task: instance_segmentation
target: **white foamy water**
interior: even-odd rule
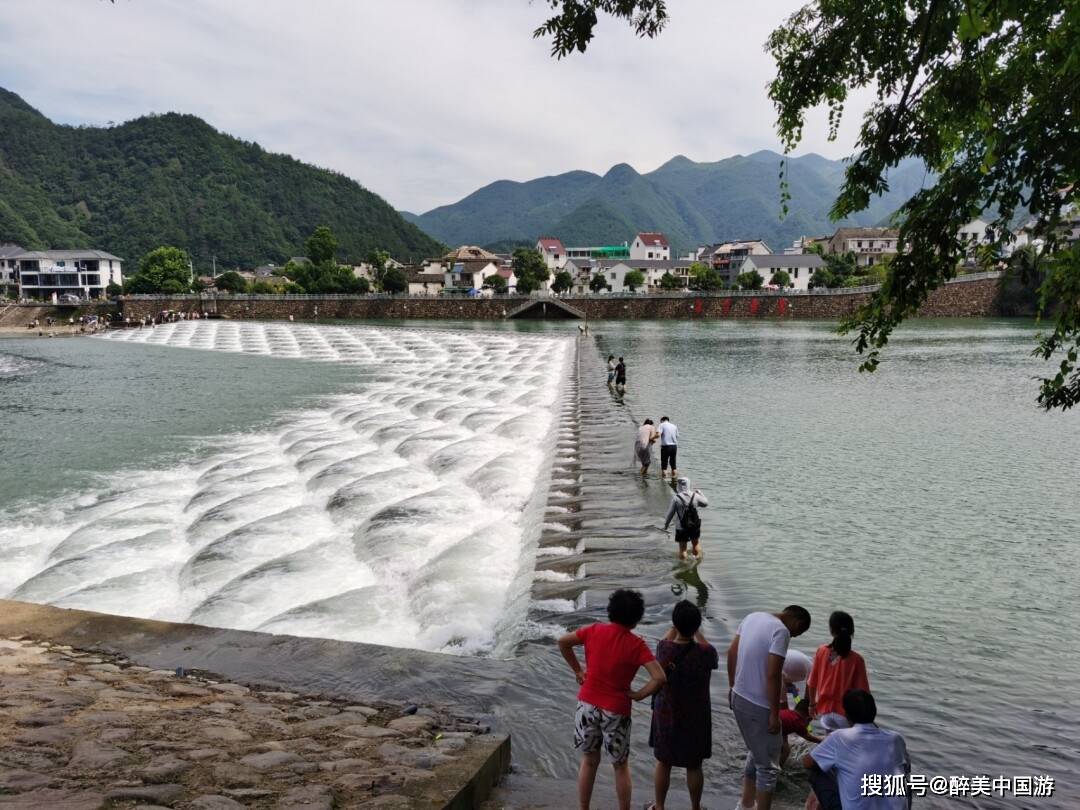
[[[361,327],[195,321],[112,333],[102,339],[350,364],[376,373],[355,391],[327,398],[314,407],[285,414],[271,430],[213,438],[214,454],[180,466],[114,474],[95,489],[0,514],[0,593],[18,599],[158,619],[466,653],[489,651],[525,611],[554,442],[554,422],[571,343],[563,338]]]
[[[0,379],[20,376],[36,370],[44,365],[44,364],[34,360],[0,352]]]

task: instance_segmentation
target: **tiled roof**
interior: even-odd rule
[[[864,227],[862,228],[839,228],[831,238],[834,239],[852,239],[867,238],[871,239],[880,238],[898,238],[898,230],[884,227]]]
[[[446,254],[443,258],[450,261],[463,261],[474,260],[498,261],[499,257],[495,254],[477,246],[471,246],[465,245],[457,248]]]
[[[566,252],[562,242],[558,239],[553,237],[542,237],[537,241],[542,250],[549,252],[556,252],[561,253]]]
[[[643,244],[651,246],[670,247],[666,237],[663,233],[655,232],[639,232],[636,236]]]
[[[118,257],[104,251],[89,249],[83,250],[59,250],[25,251],[7,257],[23,260],[47,259],[52,260],[81,260],[86,259],[123,261]]]

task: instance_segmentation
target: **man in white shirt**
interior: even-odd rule
[[[659,425],[661,472],[661,478],[663,478],[668,467],[671,469],[671,480],[676,481],[677,471],[678,427],[671,422],[667,416],[662,416]]]
[[[809,629],[811,621],[810,613],[802,606],[792,605],[777,614],[755,611],[744,618],[728,650],[727,659],[729,686],[729,703],[748,750],[744,768],[741,806],[745,809],[769,810],[778,777],[782,738],[779,715],[783,665],[791,638],[799,636]]]
[[[906,788],[911,768],[905,741],[900,734],[875,726],[876,704],[872,695],[865,690],[849,690],[843,697],[844,713],[851,727],[834,731],[811,752],[803,757],[803,765],[809,769],[811,784],[822,810],[909,810],[911,798]]]

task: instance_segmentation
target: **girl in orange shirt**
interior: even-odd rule
[[[852,638],[854,634],[854,622],[851,615],[843,611],[835,611],[830,615],[829,626],[832,637],[831,643],[821,646],[816,652],[810,676],[807,682],[807,695],[810,713],[827,733],[838,728],[847,728],[849,724],[844,713],[842,702],[844,694],[851,689],[870,690],[864,658],[852,649]]]

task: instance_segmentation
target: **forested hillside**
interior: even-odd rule
[[[787,216],[781,219],[779,172],[782,157],[776,153],[765,151],[703,164],[678,156],[651,173],[641,174],[625,163],[614,166],[602,176],[581,170],[525,182],[497,181],[455,203],[409,218],[430,234],[448,243],[496,244],[534,241],[539,235],[554,235],[568,244],[617,244],[631,239],[637,230],[662,230],[680,252],[701,244],[731,239],[763,238],[778,252],[800,236],[819,236],[833,232],[838,224],[878,224],[890,216],[915,190],[929,180],[920,164],[908,161],[893,172],[889,190],[856,219],[834,224],[827,216],[841,181],[844,164],[812,154],[789,160],[787,177],[792,197]]]
[[[343,175],[311,166],[219,132],[197,117],[172,113],[141,118],[110,128],[69,127],[54,124],[12,92],[0,89],[0,241],[16,242],[28,248],[91,247],[106,250],[132,262],[158,245],[171,244],[189,251],[200,270],[216,255],[219,267],[249,267],[265,262],[283,263],[290,256],[302,254],[305,239],[319,225],[328,225],[338,237],[340,259],[360,261],[373,249],[385,249],[401,261],[439,254],[443,246],[395,212],[384,200]]]

